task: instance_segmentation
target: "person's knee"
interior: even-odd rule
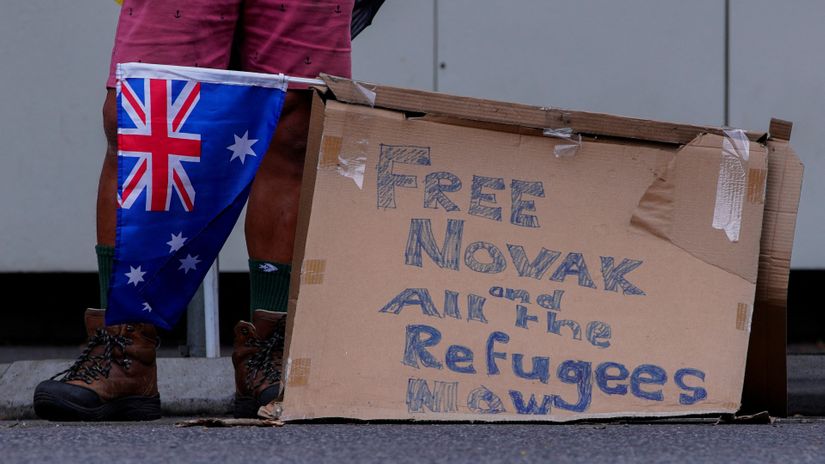
[[[307,129],[300,124],[290,124],[285,120],[282,125],[283,131],[272,145],[272,149],[279,152],[278,158],[287,163],[299,165],[303,166],[307,144]]]
[[[306,152],[309,123],[311,95],[308,91],[290,91],[287,96],[274,138],[271,143],[265,159],[261,167],[260,173],[273,175],[280,178],[301,176]]]
[[[288,91],[284,105],[279,126],[276,132],[276,142],[285,155],[298,161],[302,162],[306,150],[311,104],[311,94],[309,90]]]
[[[113,156],[117,154],[117,114],[116,93],[114,89],[107,89],[107,93],[102,110],[104,131],[107,142],[107,156]]]

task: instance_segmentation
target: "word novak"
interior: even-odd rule
[[[412,218],[404,254],[406,265],[422,267],[422,249],[440,268],[460,271],[459,258],[461,254],[464,220],[448,219],[443,243],[440,247],[436,244],[430,219]],[[431,165],[430,149],[426,147],[381,144],[377,170],[376,190],[378,207],[384,209],[396,209],[395,187],[418,188],[418,176],[393,172],[394,164]],[[498,206],[496,194],[484,190],[505,190],[504,178],[473,175],[467,214],[498,222],[502,222],[502,207]],[[540,228],[539,217],[528,213],[536,211],[534,200],[524,200],[525,195],[541,198],[545,196],[543,182],[513,179],[510,185],[511,208],[510,223],[516,226],[528,228]],[[447,212],[462,211],[446,194],[461,190],[464,182],[451,172],[439,171],[427,174],[425,178],[423,207],[433,209],[443,208]],[[523,246],[507,243],[507,250],[514,268],[519,276],[541,280],[561,257],[561,252],[542,248],[534,259],[530,260]],[[479,273],[496,274],[504,271],[509,265],[500,247],[485,241],[476,241],[466,246],[462,260],[467,268]],[[626,275],[640,266],[643,261],[625,258],[618,265],[613,257],[600,256],[600,266],[605,290],[616,292],[620,286],[624,295],[645,295],[644,291],[626,279]],[[576,276],[579,286],[597,289],[583,255],[577,252],[569,252],[550,275],[549,280],[564,282],[568,276]]]

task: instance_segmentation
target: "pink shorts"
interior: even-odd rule
[[[316,77],[321,72],[344,77],[351,77],[351,57],[350,24],[354,0],[124,0],[120,15],[113,50],[107,87],[115,87],[115,64],[123,62],[139,62],[287,74],[300,77]],[[291,84],[289,88],[301,88],[296,84]]]

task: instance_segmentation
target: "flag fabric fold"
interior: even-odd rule
[[[286,76],[198,68],[129,63],[117,66],[118,144],[118,204],[115,256],[105,323],[147,322],[170,330],[181,316],[232,230],[247,200],[252,181],[271,140],[281,112],[287,85]]]

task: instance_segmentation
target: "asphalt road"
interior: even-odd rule
[[[234,428],[175,427],[175,418],[150,423],[58,424],[38,421],[0,422],[0,462],[5,464],[58,462],[63,463],[154,463],[158,462],[213,463],[301,462],[312,463],[395,463],[455,462],[460,463],[524,462],[587,462],[600,463],[649,462],[783,462],[825,462],[825,419],[782,420],[772,425],[713,425],[709,423],[605,424],[554,425],[550,424],[289,424],[279,428],[238,427]]]

